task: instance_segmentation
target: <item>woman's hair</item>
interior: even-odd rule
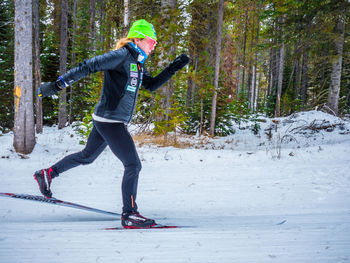
[[[135,43],[135,39],[138,39],[143,40],[139,38],[128,38],[127,37],[119,39],[116,45],[116,50],[117,50],[123,47],[127,44],[131,42]]]
[[[133,38],[128,38],[127,37],[119,39],[116,45],[116,50],[117,50],[123,47],[130,42],[133,42]]]

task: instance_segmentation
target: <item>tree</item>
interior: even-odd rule
[[[124,0],[124,16],[123,31],[123,35],[126,35],[127,31],[128,33],[130,22],[130,0]]]
[[[59,68],[59,74],[62,75],[67,72],[67,60],[68,32],[68,0],[61,0],[61,7],[60,30],[60,54],[59,59],[60,63]],[[59,114],[58,123],[58,127],[59,129],[64,128],[67,122],[67,98],[66,89],[63,89],[60,93]]]
[[[217,30],[215,48],[215,56],[214,87],[214,92],[212,100],[211,116],[210,125],[210,134],[214,136],[215,128],[216,110],[217,96],[217,92],[219,85],[220,62],[221,54],[221,41],[222,37],[223,17],[224,5],[223,0],[219,0],[218,7],[218,13]]]
[[[89,47],[91,54],[94,54],[95,50],[95,39],[96,35],[95,24],[95,15],[96,11],[95,4],[95,0],[90,0],[90,8],[89,12],[90,16],[90,30],[89,43]]]
[[[39,0],[33,0],[33,18],[34,24],[33,22],[34,34],[34,62],[35,90],[37,90],[38,89],[41,82],[40,61],[40,49],[39,28],[40,19],[39,14]],[[42,99],[37,96],[36,97],[36,131],[37,133],[41,133],[43,128],[43,118],[42,103]]]
[[[285,57],[285,46],[284,42],[283,29],[284,17],[282,17],[280,27],[281,27],[282,41],[279,52],[278,71],[277,93],[276,99],[275,116],[279,116],[278,117],[281,115],[281,98],[282,94],[283,74]]]
[[[32,71],[32,0],[15,0],[15,64],[14,79],[15,79],[14,86],[14,108],[15,112],[14,129],[14,147],[17,152],[25,154],[31,153],[35,145],[34,119],[33,106],[33,88],[32,84],[33,80]]]
[[[160,63],[162,67],[166,67],[170,63],[170,59],[175,57],[177,48],[175,38],[176,40],[176,21],[177,19],[175,15],[174,15],[177,10],[178,6],[178,0],[161,0],[162,20],[161,31],[160,33],[162,37],[163,46],[161,48],[161,53],[160,55],[161,59]],[[174,92],[175,86],[174,79],[171,79],[158,91],[161,95],[161,109],[158,110],[157,122],[169,122],[171,114],[170,113],[172,106],[172,97]],[[164,134],[164,139],[167,140],[167,131]],[[170,122],[169,124],[164,126],[170,126]]]
[[[75,47],[76,41],[77,21],[77,10],[78,0],[74,0],[73,7],[73,12],[72,17],[73,19],[71,44],[71,65],[74,66],[76,62],[76,58]],[[73,120],[72,116],[73,98],[74,91],[74,87],[72,84],[70,87],[69,107],[69,115],[68,120],[69,124],[71,124]]]
[[[335,28],[336,37],[334,41],[336,54],[333,62],[332,63],[331,81],[329,89],[328,98],[328,107],[336,114],[338,114],[339,95],[340,91],[340,84],[342,68],[343,47],[344,43],[344,28],[345,28],[344,24],[343,17],[339,17]]]

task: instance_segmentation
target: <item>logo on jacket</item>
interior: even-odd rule
[[[132,78],[131,81],[130,85],[131,84],[133,86],[137,86],[137,81],[138,83],[137,78]]]
[[[133,77],[138,78],[138,73],[136,72],[130,72],[130,76]]]
[[[139,71],[137,69],[137,64],[135,64],[131,63],[130,66],[130,71],[135,72]]]
[[[128,85],[127,87],[127,91],[134,92],[135,92],[137,88],[133,86]]]

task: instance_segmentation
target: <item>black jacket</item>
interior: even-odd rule
[[[103,87],[100,99],[95,109],[94,114],[101,117],[126,123],[130,123],[136,104],[138,91],[141,85],[150,91],[154,91],[160,87],[171,78],[174,73],[169,67],[165,68],[162,72],[155,77],[153,77],[145,70],[144,65],[138,62],[139,53],[129,44],[117,50],[111,51],[99,56],[94,57],[81,63],[76,67],[70,70],[60,77],[69,85],[90,74],[100,71],[104,71],[104,78]]]

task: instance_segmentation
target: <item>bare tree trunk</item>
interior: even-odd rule
[[[302,60],[302,64],[301,83],[301,95],[302,105],[304,110],[307,102],[307,95],[308,77],[308,65],[309,53],[309,49],[307,46],[304,50]]]
[[[278,70],[279,52],[278,53],[277,48],[274,47],[273,49],[272,47],[272,56],[271,71],[271,75],[270,86],[269,95],[271,98],[275,97],[277,93],[278,74]],[[275,106],[276,99],[274,103],[273,104],[272,99],[271,99],[269,100],[268,101],[268,108],[272,108],[273,106],[273,113],[275,113],[276,105]]]
[[[78,0],[74,0],[73,11],[73,23],[72,40],[72,46],[71,61],[71,65],[74,66],[76,62],[75,45],[75,40],[77,25],[76,20],[77,8]],[[74,85],[70,86],[69,106],[69,123],[70,125],[73,121],[72,113],[73,97],[74,90],[73,86]]]
[[[221,53],[222,29],[223,31],[223,17],[224,5],[223,0],[219,0],[218,9],[218,13],[217,30],[216,34],[215,55],[215,59],[214,80],[214,92],[212,100],[211,116],[210,125],[210,134],[214,136],[215,130],[216,111],[217,97],[217,92],[219,84],[220,63]]]
[[[59,74],[62,75],[66,73],[67,55],[68,35],[67,37],[68,27],[68,20],[67,16],[68,10],[68,0],[61,0],[61,11],[60,34],[60,57]],[[58,123],[58,127],[59,129],[64,128],[67,122],[67,106],[66,89],[63,89],[60,93],[59,114]]]
[[[271,95],[271,92],[273,84],[272,85],[273,81],[273,63],[274,55],[273,48],[270,48],[269,63],[269,73],[268,82],[268,86],[266,94],[266,98],[267,97]]]
[[[90,0],[90,51],[93,55],[95,52],[95,37],[96,39],[95,33],[96,35],[95,28],[95,15],[96,11],[95,4],[95,0]]]
[[[300,61],[299,56],[297,59],[296,57],[295,65],[294,84],[294,88],[295,98],[299,98],[300,96],[301,89],[300,86],[300,71],[301,73],[300,66]]]
[[[281,25],[282,41],[280,49],[279,61],[278,70],[278,79],[277,92],[276,101],[275,116],[280,116],[281,101],[282,91],[283,77],[283,73],[285,54],[285,50],[284,39],[283,32],[282,34],[283,28],[284,18],[281,18],[282,25],[281,23]]]
[[[257,86],[255,104],[256,102],[256,105],[255,110],[258,111],[259,109],[259,98],[261,90],[260,86],[262,74],[260,70],[259,72]]]
[[[327,104],[329,108],[333,110],[335,114],[338,114],[338,106],[339,100],[340,86],[342,67],[343,48],[344,42],[344,22],[341,17],[340,17],[337,23],[335,31],[339,34],[338,35],[334,42],[335,42],[336,56],[335,60],[332,62],[331,83],[329,89],[328,98],[328,102]]]
[[[123,35],[126,35],[127,31],[128,33],[130,22],[130,0],[124,0],[124,18],[123,31]]]
[[[14,108],[15,112],[14,127],[14,147],[17,152],[25,154],[31,153],[35,145],[34,115],[33,104],[33,71],[32,64],[32,0],[15,0],[15,38],[14,85]]]
[[[242,57],[240,53],[241,47],[241,39],[239,39],[238,43],[237,62],[238,66],[236,72],[236,95],[237,97],[240,91],[241,81],[241,73],[240,75],[241,69]]]
[[[39,14],[39,0],[34,0],[33,3],[33,18],[34,24],[33,22],[34,34],[34,66],[35,86],[35,90],[37,90],[41,82],[40,61],[40,54],[39,23],[40,19]],[[43,127],[43,117],[42,104],[42,100],[40,97],[36,96],[36,132],[38,133],[42,133]]]
[[[253,95],[252,100],[252,109],[255,110],[257,109],[257,97],[258,97],[257,93],[258,93],[256,85],[256,81],[257,73],[256,66],[258,63],[258,51],[255,51],[254,67],[253,78],[254,80],[252,88]],[[257,22],[257,30],[256,41],[255,46],[258,46],[259,42],[260,21],[259,16],[258,15]],[[260,14],[260,3],[258,7],[258,11]],[[260,83],[260,78],[259,80]],[[260,73],[259,76],[260,77]]]
[[[252,103],[253,97],[253,90],[254,84],[252,83],[256,80],[254,79],[253,81],[253,76],[255,69],[255,63],[252,56],[253,52],[254,41],[255,23],[254,19],[253,18],[253,23],[251,27],[251,37],[249,55],[248,53],[249,59],[248,71],[247,90],[247,99],[249,103],[249,108],[252,109],[253,109],[253,101]]]
[[[285,46],[283,42],[280,49],[279,64],[278,81],[277,92],[276,103],[275,116],[280,116],[280,112],[281,102],[280,103],[282,93],[283,75],[284,60],[285,54]]]
[[[242,82],[241,92],[244,92],[245,88],[245,64],[246,48],[247,36],[247,32],[248,24],[247,26],[248,20],[248,11],[246,11],[245,14],[245,20],[244,37],[243,49],[242,62],[243,67],[242,80],[241,84]]]
[[[253,109],[254,111],[254,102],[255,92],[256,76],[256,69],[255,64],[252,65],[251,82],[249,94],[249,100],[250,104],[249,102],[250,109]]]
[[[270,114],[275,113],[275,102],[273,102],[271,98],[272,98],[276,95],[277,91],[278,70],[277,61],[279,61],[279,57],[276,46],[277,46],[277,38],[276,34],[277,30],[277,23],[276,18],[273,22],[273,29],[274,35],[271,43],[273,46],[270,50],[270,66],[269,83],[267,96],[270,97],[267,101],[266,104]],[[272,110],[273,107],[273,112]]]

